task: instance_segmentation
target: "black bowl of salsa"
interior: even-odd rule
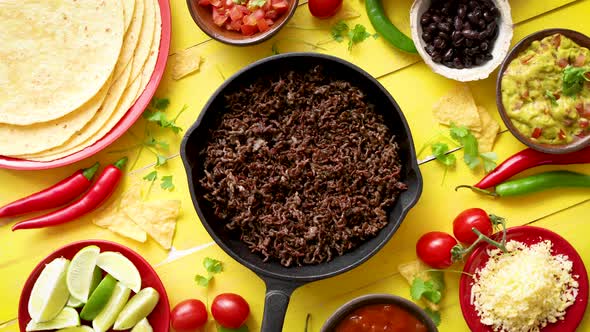
[[[522,143],[538,151],[553,154],[563,154],[580,150],[590,144],[590,37],[576,31],[565,29],[547,29],[533,33],[517,43],[507,56],[500,68],[496,84],[496,99],[499,112],[509,131]]]
[[[376,330],[381,331],[388,327],[387,331],[398,332],[438,332],[437,327],[424,310],[411,301],[398,296],[386,294],[369,294],[353,299],[342,306],[331,315],[321,328],[321,332],[349,332],[353,331],[357,332],[372,331]]]

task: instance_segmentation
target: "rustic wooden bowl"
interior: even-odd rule
[[[266,41],[276,34],[289,20],[293,15],[298,5],[299,0],[289,0],[289,10],[279,18],[270,29],[264,32],[255,34],[251,36],[245,36],[236,31],[230,31],[213,23],[210,7],[205,7],[198,4],[198,0],[187,0],[187,5],[190,13],[194,21],[200,29],[212,38],[226,44],[238,46],[245,46],[257,44]]]
[[[436,73],[450,79],[463,82],[480,80],[486,78],[501,64],[509,49],[513,34],[513,26],[511,14],[511,7],[507,0],[492,0],[500,12],[500,18],[498,22],[498,35],[492,47],[492,53],[493,59],[479,66],[475,66],[468,69],[460,69],[450,68],[441,64],[434,62],[425,50],[426,43],[422,38],[422,28],[420,24],[420,19],[423,13],[427,11],[431,5],[432,0],[415,0],[410,11],[410,17],[411,35],[419,54],[427,65]]]
[[[558,33],[571,39],[579,45],[583,47],[590,48],[590,37],[576,31],[565,29],[556,28],[542,30],[529,35],[517,43],[505,59],[500,68],[496,84],[496,101],[498,110],[503,121],[511,133],[521,142],[531,148],[545,153],[556,154],[563,154],[576,151],[590,145],[590,135],[579,139],[575,139],[569,144],[554,145],[537,143],[530,138],[523,135],[520,132],[513,124],[507,113],[502,100],[502,77],[509,64],[534,41],[539,40],[551,35]]]

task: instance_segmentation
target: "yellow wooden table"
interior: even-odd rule
[[[456,192],[452,189],[459,184],[472,183],[482,176],[481,171],[472,172],[462,162],[442,180],[443,168],[434,161],[421,165],[425,186],[420,200],[391,240],[377,255],[356,269],[333,278],[309,284],[296,290],[292,297],[286,317],[284,331],[303,332],[306,315],[311,314],[311,331],[318,331],[325,320],[338,306],[355,297],[370,293],[390,293],[409,298],[409,287],[396,270],[398,265],[415,259],[414,246],[419,235],[432,230],[451,231],[451,222],[455,215],[468,207],[480,207],[507,218],[510,226],[532,224],[551,229],[566,238],[578,251],[586,263],[590,263],[590,242],[586,238],[590,228],[585,218],[590,212],[590,194],[584,189],[558,190],[513,199],[493,200],[479,197],[467,191]],[[169,135],[165,137],[170,143],[168,166],[160,168],[160,174],[172,174],[177,188],[172,192],[155,192],[151,195],[182,200],[183,210],[174,241],[174,254],[170,255],[151,240],[144,244],[133,242],[92,225],[89,220],[92,216],[58,227],[12,233],[9,226],[15,221],[0,219],[0,331],[19,331],[16,322],[18,301],[21,288],[29,273],[39,260],[62,245],[81,239],[106,239],[119,242],[139,252],[155,266],[167,289],[171,306],[186,298],[212,299],[219,292],[234,292],[243,295],[250,304],[252,313],[247,323],[252,332],[260,329],[264,296],[264,283],[251,272],[234,261],[215,245],[200,223],[191,203],[185,176],[178,153],[181,136]],[[319,21],[312,18],[303,1],[288,26],[272,39],[260,45],[242,48],[228,46],[211,40],[197,28],[191,19],[184,0],[170,0],[172,11],[172,38],[171,53],[191,47],[196,47],[205,60],[200,72],[178,81],[171,80],[168,69],[156,95],[170,98],[172,113],[186,104],[190,109],[178,119],[182,127],[189,128],[210,95],[225,79],[247,64],[272,54],[273,44],[279,52],[310,51],[332,54],[357,64],[379,79],[399,103],[410,125],[416,146],[420,148],[430,139],[438,126],[432,116],[432,104],[450,89],[453,82],[431,72],[418,57],[398,52],[382,38],[366,40],[349,52],[345,44],[330,41],[330,27],[336,20]],[[133,133],[140,133],[143,124],[141,119],[126,135],[95,157],[61,169],[31,172],[0,170],[0,205],[46,187],[76,170],[99,160],[104,164],[114,161],[125,154],[138,160],[118,192],[149,173],[155,160],[152,154],[135,149],[119,152],[138,143]],[[590,35],[590,0],[545,0],[541,1],[511,0],[515,28],[514,43],[531,32],[550,27],[570,28]],[[468,331],[458,304],[458,274],[446,273],[446,279],[449,290],[443,301],[441,332]],[[194,274],[202,272],[201,263],[204,257],[213,257],[223,261],[225,269],[206,292],[194,283]],[[486,106],[499,121],[495,105],[495,75],[483,81],[470,83],[478,104]],[[394,23],[408,33],[408,16],[411,0],[383,1]],[[363,1],[345,0],[343,13],[349,24],[363,23],[370,32],[374,31],[365,14]],[[524,147],[503,127],[494,149],[501,161]],[[558,167],[590,173],[590,165]],[[590,320],[585,319],[578,331],[590,331]],[[552,168],[543,166],[534,172]]]

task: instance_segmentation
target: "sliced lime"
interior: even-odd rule
[[[71,296],[70,296],[67,302],[66,306],[74,308],[79,308],[83,306],[84,304],[84,303],[77,299]]]
[[[94,331],[91,327],[87,326],[79,326],[75,327],[71,327],[58,330],[57,332],[94,332]]]
[[[99,284],[103,278],[102,275],[102,271],[99,267],[95,267],[92,280],[89,294],[92,294]],[[85,304],[81,301],[77,299],[72,296],[71,295],[67,303],[67,306],[75,308],[79,308]],[[114,289],[114,285],[113,283],[113,287]]]
[[[107,275],[100,283],[96,289],[92,293],[88,301],[81,311],[79,316],[84,320],[90,321],[95,318],[101,312],[108,302],[112,295],[115,289],[117,282],[111,275]]]
[[[152,327],[148,321],[147,318],[144,318],[138,322],[133,328],[131,331],[132,332],[153,332],[153,328]]]
[[[159,294],[155,289],[148,287],[143,289],[129,300],[129,301],[118,316],[114,326],[114,330],[126,330],[131,328],[137,324],[141,320],[149,315],[153,311],[159,300]]]
[[[96,265],[109,274],[136,293],[141,289],[141,277],[138,270],[130,260],[118,252],[108,252],[108,251],[99,254]]]
[[[57,258],[47,264],[36,281],[32,289],[28,304],[28,312],[34,322],[45,322],[54,319],[62,310],[68,301],[69,295],[66,283],[66,274],[69,260],[62,258]]]
[[[96,332],[103,332],[107,331],[111,328],[120,312],[128,301],[131,290],[120,282],[118,282],[112,295],[108,302],[104,308],[92,322],[93,327]]]
[[[80,326],[80,319],[76,310],[69,307],[65,307],[54,319],[45,322],[37,323],[32,320],[28,323],[26,327],[26,331],[31,331],[52,330],[70,327],[76,326]]]
[[[96,265],[97,258],[100,252],[100,247],[93,245],[82,248],[72,259],[67,272],[67,285],[71,296],[84,303],[87,301],[90,294],[90,290],[93,279],[93,276]]]

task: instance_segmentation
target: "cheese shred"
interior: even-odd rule
[[[476,272],[471,292],[471,301],[483,325],[491,326],[494,331],[501,332],[537,332],[548,324],[563,320],[566,313],[566,309],[574,303],[578,293],[578,283],[572,273],[572,263],[566,255],[552,255],[553,242],[547,240],[528,246],[518,241],[510,241],[505,245],[509,253],[504,253],[498,249],[488,251],[490,258],[484,267]]]

